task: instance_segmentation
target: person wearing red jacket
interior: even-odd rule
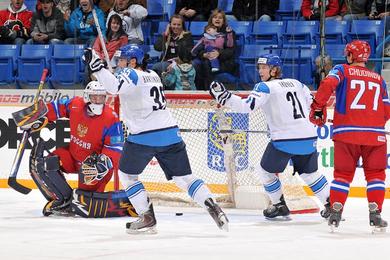
[[[334,156],[334,179],[331,184],[330,195],[331,213],[328,222],[332,229],[338,226],[354,175],[359,158],[362,157],[364,174],[367,182],[367,196],[369,207],[369,224],[375,229],[383,229],[387,226],[387,222],[381,218],[382,205],[385,197],[385,170],[387,166],[387,149],[385,125],[390,116],[390,104],[386,84],[383,78],[378,74],[369,70],[365,66],[370,54],[370,45],[364,41],[356,40],[347,44],[345,48],[345,54],[348,64],[340,64],[335,66],[321,83],[311,107],[310,120],[319,127],[326,123],[326,103],[335,90],[336,102],[334,111],[333,126]]]
[[[339,2],[338,0],[304,0],[302,1],[301,10],[302,16],[307,20],[320,20],[321,6],[321,2],[325,1],[326,5],[326,9],[325,14],[326,19],[336,19],[341,20],[341,16],[339,16]]]
[[[24,3],[24,0],[10,0],[10,4],[7,9],[0,11],[0,44],[23,44],[30,36],[30,32],[31,20],[33,13],[32,11],[29,11]]]

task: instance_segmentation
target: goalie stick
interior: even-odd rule
[[[10,175],[8,179],[8,185],[15,190],[23,194],[27,194],[32,191],[30,190],[32,189],[28,188],[17,182],[17,175],[23,155],[24,151],[30,135],[31,131],[31,129],[27,129],[29,130],[24,130],[23,133],[22,139],[17,149],[17,150],[11,169]],[[42,89],[43,88],[48,71],[47,69],[44,69],[42,73],[42,74],[36,95],[34,99],[34,106],[38,107],[39,99]],[[28,117],[28,115],[25,116]]]

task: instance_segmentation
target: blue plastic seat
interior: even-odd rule
[[[275,20],[279,21],[280,20],[298,20],[296,19],[300,16],[300,12],[302,1],[303,0],[280,0],[279,5],[279,9],[276,11],[275,16]]]
[[[24,88],[36,88],[39,83],[42,72],[44,68],[50,69],[50,61],[52,54],[52,45],[30,45],[26,44],[21,46],[21,53],[17,60],[18,74],[17,78],[17,83],[19,87]]]
[[[153,20],[168,21],[168,12],[164,6],[165,6],[164,3],[166,1],[147,0],[147,6],[148,14],[148,18]]]
[[[350,27],[350,23],[346,21],[326,20],[325,23],[325,40],[327,44],[342,44],[346,42],[345,39],[346,36],[349,31]],[[320,31],[316,36],[316,43],[320,43]]]
[[[26,5],[27,9],[33,12],[36,12],[36,5],[38,0],[25,0],[24,3]]]
[[[232,12],[233,4],[234,0],[219,0],[218,3],[218,9],[220,9],[224,11],[226,15],[227,14],[232,14]]]
[[[377,45],[383,40],[384,30],[384,22],[380,20],[353,20],[351,23],[351,27],[349,32],[347,34],[346,38],[347,42],[351,42],[351,41],[356,39],[368,41],[370,45],[372,53],[375,54],[375,50]]]
[[[194,40],[197,41],[201,38],[203,37],[204,31],[205,26],[209,23],[205,21],[192,21],[190,24],[189,30],[191,33]]]
[[[234,31],[235,32],[237,41],[239,46],[243,46],[245,43],[249,43],[249,36],[252,30],[253,26],[253,22],[245,21],[229,21],[229,25]]]
[[[319,22],[317,21],[288,21],[287,24],[286,31],[287,32],[283,34],[282,42],[283,46],[287,44],[314,44],[315,42],[314,37],[318,32],[319,34]]]
[[[152,40],[151,38],[153,45],[159,36],[160,37],[164,31],[165,31],[167,26],[170,23],[166,21],[162,21],[158,23],[156,30],[152,37]],[[153,26],[152,24],[152,28],[151,26],[152,31],[154,31]]]
[[[17,57],[19,56],[20,52],[20,45],[0,45],[0,86],[10,85],[10,86],[14,84],[15,82],[15,77],[17,66]]]
[[[345,58],[344,54],[345,44],[328,44],[326,45],[325,46],[325,51],[332,59],[334,64],[340,63],[344,63],[345,62]]]
[[[56,44],[58,45],[53,45],[53,54],[51,60],[51,75],[49,80],[51,85],[55,88],[68,87],[73,87],[73,86],[81,83],[83,76],[82,69],[80,69],[84,66],[81,60],[84,50],[84,45],[60,45]]]
[[[144,40],[144,44],[152,44],[152,22],[147,20],[143,20],[141,24]]]
[[[253,23],[253,29],[250,36],[250,43],[265,44],[280,44],[281,38],[283,34],[285,31],[286,26],[286,22],[278,21],[262,22],[258,21]]]

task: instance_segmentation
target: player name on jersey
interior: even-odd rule
[[[157,76],[146,75],[142,75],[143,82],[146,83],[161,82],[160,78]]]
[[[351,76],[358,76],[369,77],[378,80],[380,80],[380,78],[379,74],[375,73],[376,72],[369,71],[365,69],[363,70],[356,68],[348,68],[348,71]]]

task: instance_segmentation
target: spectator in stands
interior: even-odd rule
[[[264,0],[260,1],[256,0],[234,0],[233,5],[232,11],[235,18],[240,21],[254,21],[258,20],[261,21],[269,21],[274,20],[276,11],[279,7],[279,0]]]
[[[367,19],[367,15],[371,9],[371,0],[344,0],[341,6],[341,10],[340,13],[343,17],[343,20],[347,21],[356,20],[362,20]]]
[[[65,27],[67,34],[70,38],[65,39],[65,44],[85,44],[88,46],[92,46],[97,36],[97,31],[96,27],[92,13],[92,6],[90,0],[80,0],[80,5],[71,14],[70,19],[64,16],[65,22]],[[104,14],[102,10],[96,6],[94,6],[102,33],[104,35],[106,34],[106,30]]]
[[[207,21],[210,15],[211,11],[217,8],[218,1],[216,0],[179,0],[176,2],[176,6],[175,13],[178,14],[182,15],[186,21]]]
[[[33,13],[27,9],[26,5],[24,4],[24,0],[10,0],[10,4],[7,9],[0,11],[0,44],[23,44],[30,36],[30,32],[31,20]]]
[[[147,9],[141,5],[137,4],[132,1],[128,0],[116,0],[116,4],[113,8],[108,15],[108,19],[114,14],[118,14],[122,19],[123,27],[128,36],[128,42],[131,44],[139,44],[139,45],[143,44],[144,40],[141,24],[148,14]]]
[[[235,34],[233,30],[228,26],[225,13],[219,9],[215,9],[212,13],[208,21],[208,25],[213,25],[217,27],[218,33],[222,34],[224,38],[223,44],[221,49],[215,50],[211,52],[207,52],[206,49],[201,50],[192,54],[196,54],[196,59],[194,59],[193,64],[196,70],[196,85],[199,90],[206,90],[214,78],[215,73],[212,73],[211,60],[218,58],[220,65],[219,73],[228,72],[226,73],[236,74],[237,65],[235,61],[235,51],[236,47]]]
[[[181,15],[175,14],[170,18],[170,21],[165,30],[162,34],[156,41],[154,45],[154,49],[162,52],[160,59],[160,61],[153,65],[153,69],[157,74],[161,76],[161,73],[166,71],[167,67],[172,63],[172,59],[178,58],[179,49],[184,49],[183,51],[190,53],[193,46],[193,41],[192,34],[186,30],[184,18]]]
[[[317,90],[322,79],[321,76],[322,71],[321,66],[321,56],[317,56],[315,60],[316,69],[314,75],[314,88]],[[332,68],[333,66],[333,62],[332,58],[328,55],[327,54],[324,58],[324,67],[323,72],[324,70],[324,76],[327,76],[329,72]]]
[[[322,1],[316,0],[304,0],[302,1],[301,10],[302,16],[307,20],[320,20],[321,6]],[[339,14],[340,7],[339,4],[339,0],[327,0],[329,1],[325,1],[326,5],[326,9],[325,14],[326,19],[332,19],[341,20],[342,18]]]
[[[53,0],[39,0],[42,9],[34,13],[31,22],[31,39],[27,40],[27,44],[58,44],[58,43],[62,44],[65,37],[64,20],[63,15],[54,5]]]
[[[371,19],[386,19],[386,17],[390,15],[390,1],[386,0],[373,0],[372,3],[369,16],[368,18]]]
[[[183,48],[178,50],[178,56],[173,63],[169,65],[166,72],[162,72],[161,78],[163,83],[167,90],[196,90],[195,83],[195,78],[196,72],[192,64],[192,58],[191,54]]]
[[[116,51],[121,47],[128,44],[128,38],[126,33],[123,28],[122,21],[121,17],[117,13],[110,16],[108,23],[107,30],[105,41],[105,45],[107,49],[108,55],[109,60],[111,61]],[[97,37],[93,46],[93,48],[103,61],[105,58],[101,42],[99,37]]]

